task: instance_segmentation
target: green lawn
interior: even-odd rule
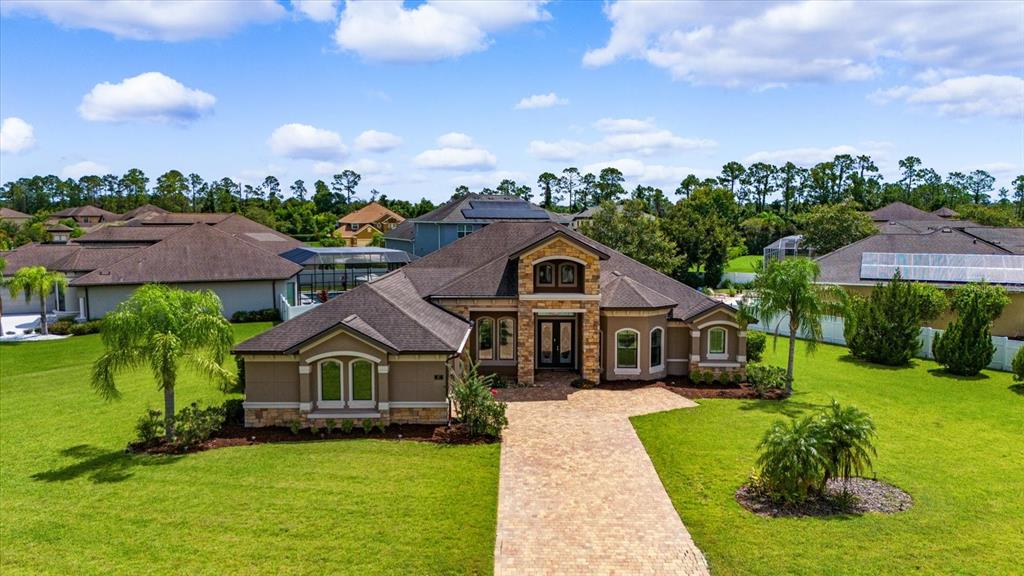
[[[751,273],[756,272],[762,261],[763,257],[759,255],[747,255],[745,256],[737,257],[727,262],[725,269],[725,272],[732,272]]]
[[[850,360],[844,348],[825,345],[810,357],[797,352],[795,395],[785,402],[721,400],[700,400],[700,407],[634,418],[634,424],[682,518],[716,575],[781,574],[1020,574],[1021,544],[1024,540],[1024,395],[1013,391],[1008,373],[988,372],[976,379],[959,379],[942,374],[933,362],[918,360],[908,369],[888,369]],[[752,472],[756,445],[772,420],[801,414],[833,399],[859,407],[872,415],[878,430],[877,477],[903,488],[915,498],[912,510],[891,516],[875,515],[829,519],[766,519],[747,512],[734,502],[733,493]],[[771,363],[784,365],[785,344],[781,339],[775,352],[770,342],[766,353]]]
[[[499,449],[498,445],[447,447],[423,443],[368,440],[267,445],[221,449],[179,457],[128,456],[123,447],[132,436],[134,422],[147,406],[162,408],[162,398],[147,371],[129,374],[119,380],[125,398],[108,404],[88,388],[89,365],[102,351],[98,335],[56,341],[0,345],[0,571],[4,574],[108,574],[112,573],[245,574],[458,574],[491,572],[495,531]],[[197,399],[220,402],[225,395],[191,375],[178,382],[178,405]],[[238,341],[266,328],[268,324],[236,326]]]

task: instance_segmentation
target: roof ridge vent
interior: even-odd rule
[[[614,272],[613,270],[613,275],[620,277],[624,275],[620,272],[621,271],[616,270]]]

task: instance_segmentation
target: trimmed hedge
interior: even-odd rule
[[[273,308],[268,309],[245,311],[238,311],[231,315],[231,322],[236,323],[259,322],[279,322],[281,318],[278,310]]]

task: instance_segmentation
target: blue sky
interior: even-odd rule
[[[509,177],[532,185],[541,171],[616,165],[631,183],[653,184],[671,190],[686,173],[713,176],[727,160],[813,163],[843,152],[872,154],[886,175],[894,178],[897,160],[912,153],[940,172],[986,168],[1005,185],[1024,168],[1024,3],[671,3],[311,3],[273,2],[56,3],[4,1],[0,17],[0,180],[47,172],[67,176],[141,168],[152,178],[169,169],[257,182],[270,172],[287,184],[300,177],[308,183],[349,167],[364,174],[363,193],[374,187],[392,197],[446,199],[459,182],[478,188]]]

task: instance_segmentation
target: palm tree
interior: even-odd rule
[[[235,380],[234,375],[223,368],[222,364],[233,344],[233,330],[221,313],[221,300],[211,291],[187,291],[162,285],[145,285],[105,316],[101,335],[107,351],[93,365],[92,388],[105,399],[115,399],[121,396],[114,382],[114,374],[148,364],[164,396],[165,436],[169,442],[174,438],[174,390],[179,366],[184,365],[218,382],[222,390],[228,389]]]
[[[860,475],[865,470],[872,467],[872,455],[877,454],[873,442],[876,434],[874,422],[868,414],[852,406],[843,407],[833,399],[830,407],[820,412],[818,425],[827,464],[822,484],[822,490],[830,478],[841,478],[844,482],[844,492],[846,492],[848,480],[855,474]]]
[[[792,393],[793,370],[797,335],[801,331],[810,338],[807,343],[808,352],[814,352],[817,342],[822,339],[822,320],[825,316],[838,314],[836,288],[816,284],[820,271],[818,264],[810,259],[795,257],[781,260],[766,261],[753,283],[758,299],[753,307],[760,322],[768,325],[777,320],[774,332],[777,339],[779,332],[779,327],[787,314],[789,326],[789,344],[786,391],[787,396]]]
[[[18,293],[23,293],[27,303],[34,294],[40,298],[41,331],[44,335],[48,334],[48,328],[46,308],[46,300],[55,287],[62,289],[67,286],[67,279],[62,273],[55,271],[49,271],[42,266],[21,267],[7,282],[11,296],[16,297]]]

